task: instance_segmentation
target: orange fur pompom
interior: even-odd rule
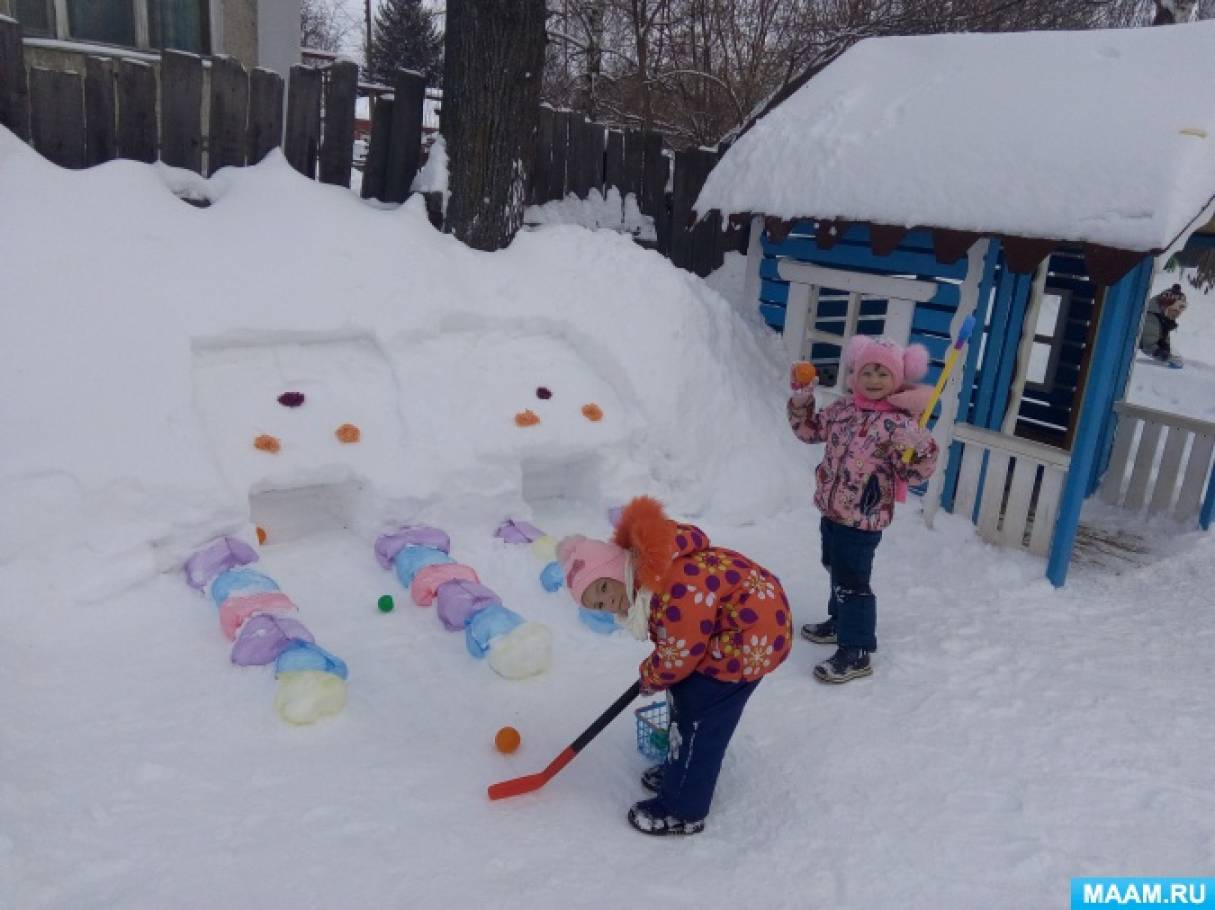
[[[349,423],[344,423],[335,430],[335,435],[340,442],[345,443],[356,443],[360,441],[361,437],[361,431],[357,426]]]
[[[270,453],[276,453],[280,451],[281,446],[280,441],[275,437],[267,434],[263,434],[256,437],[253,444],[256,449]]]
[[[603,411],[598,405],[592,402],[585,405],[581,408],[582,414],[589,420],[593,422],[599,422],[603,417]]]
[[[256,534],[259,544],[265,544],[267,537],[266,531],[260,526],[256,526]]]
[[[677,535],[676,523],[667,517],[660,501],[648,496],[639,496],[631,500],[622,510],[613,541],[618,546],[631,551],[634,559],[635,576],[641,584],[653,590],[660,589],[677,551],[675,540]]]
[[[540,419],[532,410],[528,409],[516,414],[514,419],[517,426],[522,427],[532,426],[540,423]]]

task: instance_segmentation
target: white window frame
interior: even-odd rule
[[[815,343],[830,344],[841,348],[840,370],[833,392],[840,396],[847,387],[847,373],[842,362],[842,351],[857,332],[862,300],[868,298],[886,299],[887,305],[883,333],[904,346],[909,340],[915,303],[930,301],[939,291],[938,283],[912,278],[902,278],[847,271],[783,259],[778,264],[778,276],[789,283],[784,331],[786,349],[792,361],[802,360]],[[822,288],[849,292],[842,335],[817,329],[819,296]]]
[[[1050,354],[1043,381],[1035,382],[1028,379],[1028,362],[1025,388],[1044,395],[1050,392],[1054,384],[1065,336],[1065,329],[1072,298],[1072,290],[1053,288],[1044,290],[1039,296],[1039,303],[1035,317],[1035,327],[1040,310],[1042,297],[1048,295],[1060,298],[1054,333],[1050,336],[1034,334],[1031,343],[1031,349],[1033,344],[1049,344]]]

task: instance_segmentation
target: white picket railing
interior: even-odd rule
[[[1169,514],[1178,521],[1190,522],[1199,516],[1212,472],[1212,455],[1215,450],[1215,423],[1180,416],[1120,401],[1114,407],[1119,416],[1117,433],[1108,469],[1099,492],[1105,502],[1137,512],[1146,508],[1149,514]]]
[[[1025,549],[1036,555],[1046,556],[1049,550],[1064,483],[1070,464],[1070,456],[1060,449],[964,424],[954,425],[953,440],[963,444],[953,510],[955,514],[971,518],[978,504],[976,528],[983,539],[1000,546]]]

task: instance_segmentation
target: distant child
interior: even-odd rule
[[[1181,360],[1173,354],[1171,343],[1171,334],[1177,328],[1179,320],[1187,307],[1187,301],[1180,284],[1175,283],[1170,288],[1151,298],[1148,305],[1140,337],[1140,349],[1155,359],[1166,363],[1175,364]]]
[[[647,693],[667,690],[671,722],[666,762],[645,770],[640,782],[657,796],[631,806],[627,820],[638,830],[649,835],[690,835],[704,829],[724,754],[746,704],[762,678],[782,664],[791,649],[792,623],[788,601],[777,577],[739,553],[711,545],[708,536],[698,528],[669,519],[656,499],[639,496],[622,509],[612,543],[575,536],[561,540],[556,550],[573,600],[588,609],[611,612],[635,638],[652,640],[655,650],[639,665],[642,690]]]
[[[798,384],[795,364],[792,394],[787,407],[790,426],[798,438],[807,443],[826,443],[824,458],[816,470],[815,504],[821,513],[822,563],[831,576],[827,620],[802,626],[802,636],[812,642],[838,645],[834,656],[814,667],[815,678],[824,683],[841,683],[873,673],[870,654],[876,649],[876,598],[869,585],[873,559],[883,531],[891,522],[896,501],[904,501],[907,485],[923,483],[934,471],[939,449],[929,433],[919,427],[917,419],[932,394],[930,388],[913,384],[927,372],[928,351],[918,344],[903,348],[889,339],[855,335],[844,350],[844,367],[851,370],[851,393],[816,413],[813,382]],[[904,463],[904,451],[911,449],[911,462]]]

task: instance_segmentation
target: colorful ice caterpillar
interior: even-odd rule
[[[295,724],[307,724],[340,711],[346,702],[347,664],[316,644],[312,633],[296,618],[297,608],[272,578],[248,566],[260,558],[250,545],[234,537],[223,537],[194,554],[185,564],[186,583],[200,592],[208,591],[217,609],[221,632],[233,642],[230,659],[237,666],[258,666],[274,664],[278,684],[274,707],[283,720]]]
[[[407,525],[394,532],[380,536],[375,543],[375,556],[383,569],[394,569],[401,584],[409,589],[413,600],[420,607],[435,606],[437,615],[446,630],[453,632],[463,631],[468,652],[476,658],[487,658],[492,669],[504,678],[520,679],[543,673],[551,663],[551,632],[541,624],[527,621],[503,605],[499,596],[482,583],[472,568],[454,561],[450,556],[450,540],[444,531],[424,525]]]
[[[551,593],[559,590],[566,584],[560,564],[556,559],[556,541],[527,521],[507,519],[500,524],[495,532],[496,537],[511,545],[528,545],[533,555],[544,561],[544,567],[540,574],[540,581],[545,590]],[[619,627],[611,614],[579,607],[579,619],[594,631],[609,635]]]

